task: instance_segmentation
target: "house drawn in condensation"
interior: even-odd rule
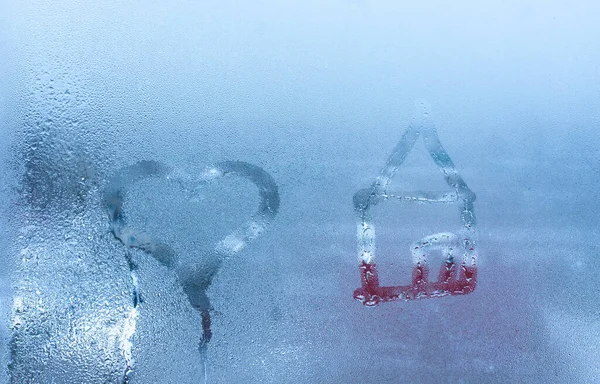
[[[396,146],[379,175],[369,188],[362,189],[355,193],[353,200],[356,214],[358,218],[357,234],[358,238],[358,260],[362,286],[354,291],[354,297],[368,307],[387,301],[440,297],[451,295],[463,295],[474,291],[477,279],[476,221],[473,204],[476,197],[458,173],[451,159],[442,146],[432,121],[429,104],[424,99],[416,102],[415,115],[412,122]],[[375,205],[388,200],[396,200],[404,203],[441,204],[457,204],[459,208],[461,226],[457,233],[445,232],[427,236],[413,243],[410,251],[413,261],[412,281],[410,285],[380,286],[375,254],[375,230],[371,210]],[[426,148],[451,190],[447,192],[427,191],[401,192],[388,191],[388,186],[419,139],[422,138]],[[440,269],[437,281],[429,281],[429,270],[426,256],[433,251],[441,251],[445,260]]]

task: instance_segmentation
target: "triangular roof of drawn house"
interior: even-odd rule
[[[413,120],[392,152],[380,174],[369,188],[358,191],[354,197],[355,209],[360,212],[364,212],[385,198],[395,198],[401,200],[427,202],[462,202],[467,205],[466,209],[472,209],[471,205],[475,199],[475,195],[469,188],[457,171],[450,157],[443,147],[436,132],[431,116],[431,108],[428,102],[424,100],[417,100]],[[398,170],[414,147],[420,136],[422,137],[427,150],[437,167],[443,175],[444,179],[453,192],[447,193],[419,191],[420,192],[387,194],[387,188]]]

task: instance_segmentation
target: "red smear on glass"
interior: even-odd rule
[[[354,298],[367,306],[374,306],[382,302],[401,300],[409,300],[469,294],[475,290],[477,277],[477,267],[463,265],[457,266],[454,262],[448,261],[440,267],[437,282],[428,282],[429,269],[426,264],[418,264],[413,268],[412,285],[379,287],[377,267],[375,263],[371,264],[364,262],[359,266],[362,286],[354,291]]]

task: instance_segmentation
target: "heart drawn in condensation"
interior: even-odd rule
[[[103,198],[109,214],[110,228],[114,236],[126,246],[143,250],[150,254],[159,262],[175,271],[192,306],[201,313],[203,334],[200,344],[204,376],[206,381],[206,345],[211,340],[210,317],[211,305],[206,293],[214,276],[225,259],[238,253],[251,241],[258,237],[272,221],[277,213],[280,203],[277,185],[271,176],[264,170],[256,165],[239,161],[227,161],[218,163],[198,175],[190,175],[158,161],[142,161],[121,169],[111,180]],[[127,222],[127,216],[122,206],[128,191],[133,184],[147,178],[161,178],[187,186],[205,184],[225,177],[241,177],[247,179],[257,186],[259,191],[259,205],[257,211],[243,224],[217,243],[214,249],[214,257],[210,262],[191,264],[181,262],[176,252],[168,245],[160,242],[142,230],[130,227]],[[125,347],[123,353],[127,362],[123,383],[129,382],[128,376],[133,364],[130,351],[131,343],[129,339],[135,328],[134,322],[132,329],[123,332],[128,334],[127,340],[122,341],[122,345],[128,346],[129,350]],[[128,261],[134,286],[134,311],[138,305],[137,276],[135,272],[135,265],[129,257]]]

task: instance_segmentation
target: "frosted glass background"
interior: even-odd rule
[[[220,161],[243,161],[262,167],[276,181],[282,205],[266,231],[222,264],[210,287],[212,339],[206,350],[206,383],[600,383],[600,272],[597,192],[600,173],[600,5],[592,1],[421,1],[417,2],[371,1],[32,1],[0,0],[0,327],[2,383],[204,383],[198,344],[203,332],[201,315],[191,306],[176,273],[139,248],[129,249],[112,235],[103,196],[110,180],[119,170],[143,160],[158,161],[193,175]],[[439,138],[466,183],[477,194],[478,278],[474,293],[365,307],[352,296],[360,284],[353,194],[372,184],[414,116],[414,100],[427,98]],[[236,177],[186,190],[164,178],[136,182],[124,203],[132,223],[165,241],[185,260],[204,260],[218,242],[253,213],[259,201],[255,185]],[[409,245],[422,237],[461,225],[456,206],[383,202],[373,209],[381,285],[410,284],[412,269]],[[447,190],[444,180],[420,140],[389,186],[396,190]],[[127,254],[135,262],[141,300],[130,335],[133,285]],[[125,380],[127,347],[134,361]],[[434,275],[442,260],[430,260]]]

